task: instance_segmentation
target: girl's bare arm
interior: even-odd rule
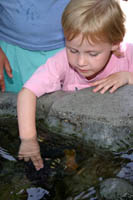
[[[19,159],[23,159],[27,162],[30,158],[31,159],[36,169],[38,170],[43,167],[43,162],[40,153],[40,148],[37,139],[36,125],[35,120],[36,116],[36,96],[29,90],[25,88],[23,88],[18,95],[17,103],[18,121],[19,129],[19,133],[21,141],[21,143],[19,151]]]

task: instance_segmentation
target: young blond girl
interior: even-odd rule
[[[23,87],[18,96],[18,116],[19,130],[21,142],[19,153],[19,158],[27,161],[31,159],[36,169],[38,170],[43,167],[43,162],[40,153],[40,149],[37,140],[37,135],[35,122],[36,102],[36,98],[46,93],[53,92],[58,90],[73,91],[77,88],[79,90],[88,87],[95,86],[93,92],[101,91],[102,94],[109,90],[110,94],[120,87],[127,84],[133,84],[133,45],[129,44],[124,44],[122,43],[125,33],[124,20],[124,15],[117,0],[71,0],[64,12],[62,18],[62,24],[66,41],[66,48],[47,61],[45,65],[40,66],[30,79],[26,83]]]

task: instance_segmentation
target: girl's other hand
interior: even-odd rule
[[[112,74],[105,78],[98,81],[96,81],[92,83],[91,82],[91,86],[96,86],[93,90],[93,92],[101,92],[99,93],[103,94],[107,91],[110,91],[108,92],[112,93],[122,86],[126,85],[127,84],[133,84],[130,80],[131,80],[131,73],[129,72],[119,72]],[[133,80],[133,77],[132,78]]]

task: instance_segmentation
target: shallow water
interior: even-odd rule
[[[31,162],[25,163],[22,161],[18,161],[17,157],[17,153],[19,145],[20,140],[16,137],[17,129],[15,133],[11,133],[9,129],[0,127],[0,200],[101,200],[99,194],[99,186],[100,182],[108,178],[115,177],[119,177],[128,181],[133,184],[133,148],[126,152],[122,152],[118,154],[112,154],[108,152],[97,152],[92,148],[87,152],[84,148],[83,144],[77,145],[66,143],[61,139],[57,139],[53,137],[46,133],[44,138],[39,138],[41,149],[43,159],[45,164],[43,169],[38,172],[35,170]],[[45,142],[41,141],[45,140]]]

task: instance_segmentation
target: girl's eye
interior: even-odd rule
[[[95,57],[99,54],[97,53],[89,53],[90,56]]]
[[[74,54],[78,52],[77,50],[71,49],[70,48],[70,52]]]

